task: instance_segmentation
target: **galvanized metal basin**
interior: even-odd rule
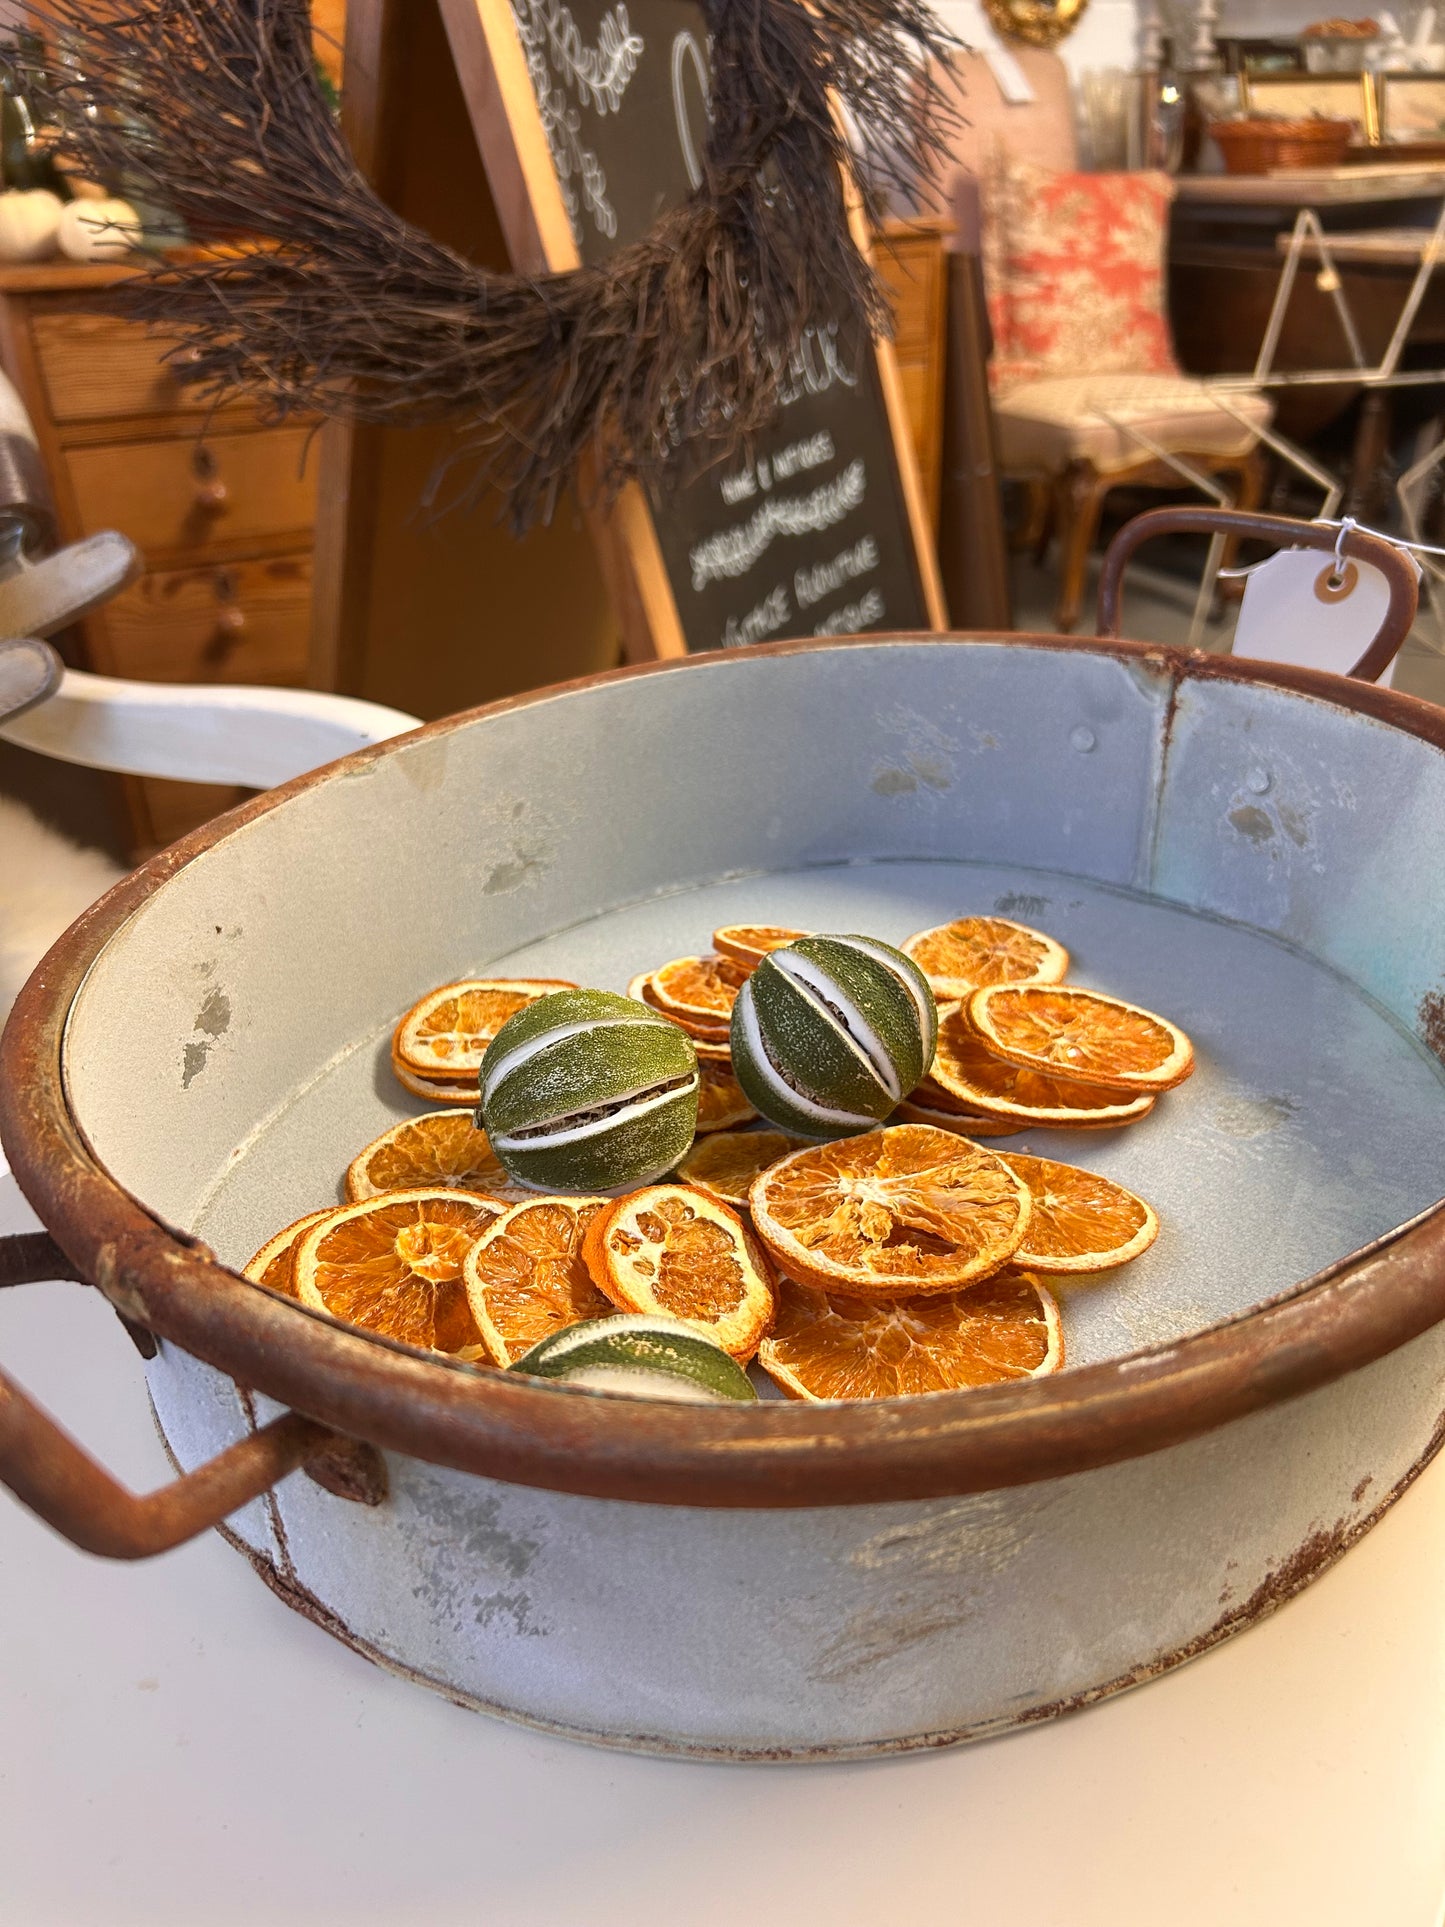
[[[434,725],[277,791],[164,855],[76,926],[31,983],[4,1039],[3,1139],[23,1187],[78,1271],[162,1342],[147,1371],[160,1425],[181,1468],[195,1468],[287,1407],[376,1449],[282,1482],[231,1515],[228,1529],[273,1586],[339,1638],[463,1701],[614,1745],[748,1757],[836,1756],[948,1743],[1050,1716],[1177,1664],[1280,1603],[1367,1528],[1445,1437],[1445,883],[1445,714],[1367,685],[1114,643],[906,639],[767,647],[579,684]],[[860,1407],[680,1408],[480,1374],[350,1333],[231,1274],[275,1227],[333,1198],[355,1149],[415,1105],[391,1079],[385,1047],[394,1016],[431,983],[480,971],[558,975],[621,989],[636,969],[703,946],[720,921],[777,921],[898,937],[953,914],[994,908],[1040,924],[1070,946],[1076,978],[1168,1013],[1194,1037],[1197,1075],[1130,1132],[1014,1140],[1115,1175],[1155,1203],[1165,1230],[1145,1259],[1063,1297],[1070,1368],[1051,1381]],[[44,1480],[8,1468],[0,1398],[0,1471],[32,1497]],[[316,1427],[296,1429],[278,1472],[317,1447]]]

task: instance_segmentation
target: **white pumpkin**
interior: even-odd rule
[[[59,220],[58,237],[61,250],[70,259],[82,262],[108,262],[126,258],[141,239],[142,227],[140,217],[129,203],[116,198],[74,200],[62,208]]]
[[[57,232],[64,205],[55,193],[44,189],[30,190],[12,190],[0,193],[0,261],[15,263],[43,260],[53,254],[57,245]]]

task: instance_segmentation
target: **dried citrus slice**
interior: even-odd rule
[[[1001,1153],[1005,1163],[1029,1188],[1033,1208],[1024,1241],[1016,1255],[1017,1263],[1050,1273],[1087,1273],[1118,1266],[1140,1255],[1155,1240],[1160,1226],[1154,1211],[1141,1199],[1106,1178],[1061,1162],[1020,1153]]]
[[[664,964],[649,974],[654,1000],[660,1008],[692,1022],[714,1027],[728,1024],[737,992],[749,974],[747,968],[729,957],[709,956],[680,958]]]
[[[1109,996],[1071,986],[1004,986],[975,991],[964,1007],[966,1019],[991,1051],[1011,1062],[1049,1075],[1072,1077],[1102,1089],[1151,1094],[1178,1086],[1193,1070],[1193,1048],[1187,1036],[1167,1019]]]
[[[675,1317],[709,1336],[734,1358],[748,1360],[771,1325],[775,1307],[773,1284],[767,1264],[736,1211],[684,1184],[651,1186],[618,1200],[594,1220],[583,1251],[594,1278],[620,1310]]]
[[[1046,934],[1004,918],[973,915],[914,934],[900,947],[922,967],[937,997],[962,998],[978,987],[1018,983],[1057,983],[1065,977],[1070,954]]]
[[[738,1210],[746,1207],[749,1187],[758,1174],[790,1151],[801,1148],[804,1141],[778,1131],[721,1131],[697,1142],[677,1166],[677,1178]]]
[[[435,1111],[397,1124],[369,1144],[349,1165],[344,1183],[348,1200],[355,1203],[392,1190],[452,1187],[508,1204],[535,1195],[508,1177],[482,1132],[464,1110]]]
[[[732,1072],[730,1060],[706,1055],[698,1063],[699,1081],[698,1106],[696,1129],[698,1133],[715,1132],[744,1123],[758,1114]]]
[[[785,946],[810,933],[800,930],[769,926],[731,925],[714,930],[712,939],[714,951],[749,968],[756,966],[771,950]]]
[[[663,1004],[658,995],[653,980],[653,973],[642,973],[629,982],[626,993],[628,997],[645,1003],[685,1031],[697,1045],[705,1043],[730,1052],[730,1030],[728,1021],[714,1022],[701,1020]]]
[[[937,1082],[931,1074],[926,1074],[899,1107],[890,1121],[920,1123],[955,1131],[967,1137],[1016,1135],[1024,1126],[1014,1121],[998,1118],[970,1109]],[[951,1005],[940,1011],[940,1020],[958,1007]]]
[[[781,1271],[802,1282],[872,1300],[955,1290],[1003,1267],[1024,1238],[1030,1208],[1027,1188],[996,1155],[960,1136],[926,1125],[902,1124],[794,1152],[762,1172],[750,1188],[749,1205],[754,1226]]]
[[[331,1217],[339,1207],[331,1206],[307,1214],[293,1222],[277,1233],[258,1250],[243,1268],[243,1275],[251,1281],[295,1297],[294,1272],[295,1248],[302,1234],[325,1218]]]
[[[966,1290],[873,1303],[840,1293],[826,1293],[784,1278],[780,1281],[778,1318],[773,1332],[760,1348],[758,1361],[789,1397],[811,1401],[890,1398],[975,1387],[1051,1373],[1064,1362],[1057,1304],[1050,1293],[1029,1273],[1010,1266]]]
[[[918,1101],[919,1093],[915,1092],[896,1108],[891,1121],[926,1125],[971,1138],[1011,1136],[1019,1133],[1025,1127],[1018,1122],[967,1112],[952,1105],[935,1106]]]
[[[479,1104],[481,1095],[479,1080],[475,1074],[460,1078],[433,1078],[420,1076],[399,1060],[394,1051],[391,1057],[391,1068],[398,1080],[409,1093],[428,1102],[468,1107],[474,1111]]]
[[[498,1204],[457,1190],[428,1188],[392,1193],[340,1209],[302,1235],[295,1256],[296,1295],[304,1303],[351,1324],[410,1344],[452,1354],[474,1356],[482,1349],[461,1276],[468,1247],[501,1212]]]
[[[1006,1062],[989,1051],[956,1008],[940,1024],[938,1044],[930,1076],[951,1097],[970,1110],[1011,1123],[1014,1128],[1111,1129],[1137,1121],[1152,1109],[1155,1099],[1147,1093],[1129,1098],[1069,1079],[1046,1076]]]
[[[420,999],[400,1020],[394,1032],[393,1053],[396,1060],[424,1078],[463,1075],[474,1082],[483,1051],[508,1017],[530,1002],[558,990],[577,988],[566,980],[495,980],[463,980],[439,987]]]
[[[543,1339],[579,1321],[610,1315],[614,1308],[592,1279],[581,1254],[582,1240],[597,1213],[608,1201],[600,1198],[532,1196],[491,1223],[466,1253],[463,1275],[471,1309],[489,1356],[500,1366],[510,1365]]]

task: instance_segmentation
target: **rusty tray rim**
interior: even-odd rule
[[[104,945],[153,893],[195,858],[289,798],[372,763],[419,736],[440,737],[485,717],[616,681],[703,669],[723,673],[740,658],[715,654],[638,665],[547,687],[447,717],[292,780],[191,833],[117,885],[60,938],[23,990],[0,1042],[0,1135],[22,1191],[81,1276],[96,1285],[125,1317],[264,1394],[355,1438],[461,1471],[586,1496],[668,1504],[786,1507],[927,1499],[1055,1478],[1167,1448],[1260,1408],[1308,1392],[1397,1348],[1445,1317],[1445,1203],[1241,1316],[1184,1338],[1044,1379],[878,1405],[702,1407],[630,1400],[468,1370],[356,1332],[242,1279],[198,1240],[158,1220],[99,1164],[67,1106],[60,1070],[63,1032],[75,994]],[[752,646],[743,659],[776,658],[818,649],[1008,645],[1109,656],[1173,681],[1261,683],[1367,715],[1445,751],[1445,710],[1393,691],[1317,672],[1126,642],[983,632],[831,638]]]

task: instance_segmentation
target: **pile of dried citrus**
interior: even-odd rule
[[[312,1212],[273,1237],[247,1264],[246,1276],[368,1331],[479,1364],[513,1367],[538,1345],[562,1375],[560,1332],[626,1312],[708,1340],[741,1365],[755,1362],[791,1398],[886,1398],[1040,1375],[1063,1363],[1058,1307],[1042,1278],[1107,1270],[1141,1254],[1160,1228],[1148,1205],[1110,1180],[1051,1159],[996,1151],[975,1140],[1034,1128],[1109,1128],[1136,1121],[1193,1069],[1190,1041],[1163,1017],[1063,982],[1070,958],[1050,937],[997,917],[969,917],[911,938],[902,946],[930,983],[941,1018],[933,1066],[883,1127],[818,1143],[747,1124],[757,1116],[732,1074],[728,1030],[738,992],[765,957],[807,933],[746,925],[716,930],[712,955],[678,959],[634,979],[628,993],[688,1033],[700,1068],[698,1135],[669,1178],[614,1196],[545,1195],[510,1178],[470,1114],[480,1102],[482,1054],[511,1015],[568,984],[550,980],[468,980],[432,990],[400,1019],[392,1036],[392,1066],[407,1091],[448,1107],[397,1124],[357,1154],[345,1171],[346,1205]]]

